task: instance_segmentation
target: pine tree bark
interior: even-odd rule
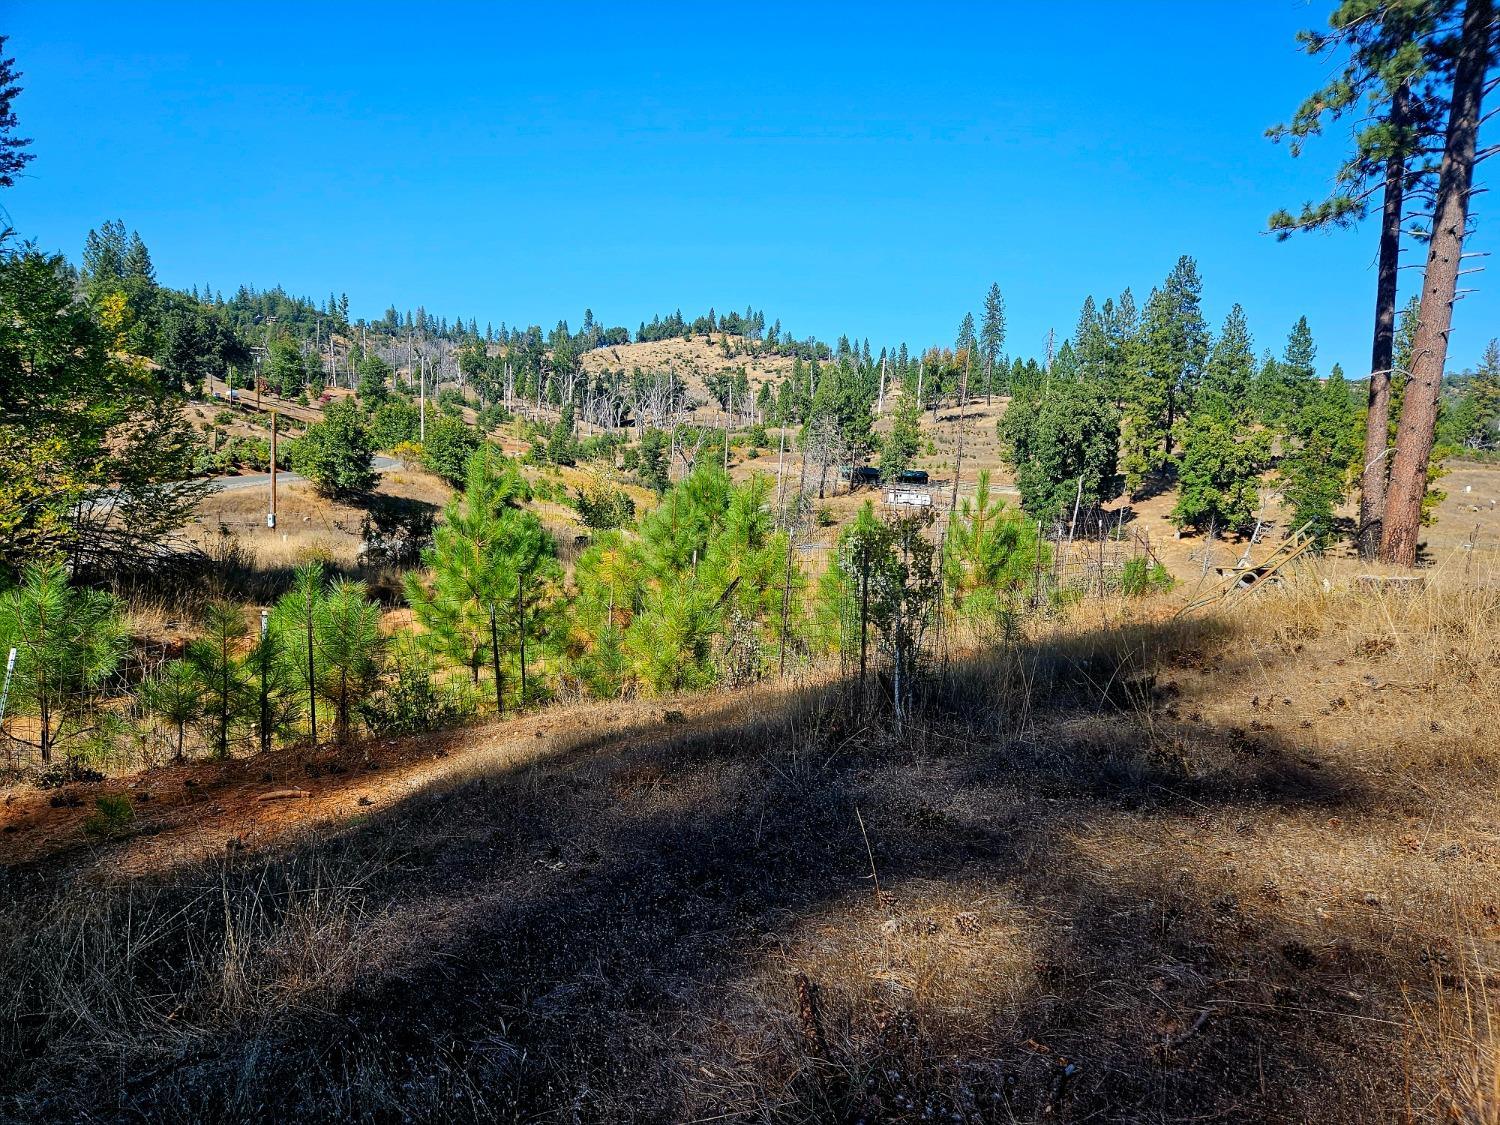
[[[1361,492],[1359,543],[1360,557],[1369,562],[1378,556],[1387,499],[1390,403],[1402,214],[1405,198],[1406,152],[1399,146],[1387,160],[1379,251],[1375,325],[1367,400],[1367,417]],[[1403,84],[1392,95],[1389,121],[1399,145],[1407,119],[1409,91]]]
[[[1449,123],[1441,166],[1436,207],[1413,350],[1412,370],[1405,394],[1390,479],[1380,554],[1381,560],[1403,566],[1415,565],[1430,455],[1434,444],[1440,393],[1469,208],[1484,83],[1489,63],[1494,11],[1493,0],[1468,0],[1464,13],[1462,34],[1455,66]]]

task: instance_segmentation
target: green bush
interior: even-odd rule
[[[584,524],[592,529],[601,530],[626,527],[632,524],[635,518],[635,505],[632,499],[623,491],[599,482],[577,490],[575,505]]]
[[[1168,591],[1175,585],[1175,580],[1160,562],[1151,563],[1144,557],[1135,557],[1126,561],[1123,568],[1121,580],[1121,589],[1126,596],[1133,597]]]
[[[85,819],[82,826],[85,833],[95,838],[106,839],[119,835],[129,827],[134,817],[134,809],[128,797],[120,794],[105,794],[95,800],[95,811]]]
[[[360,702],[358,710],[368,729],[377,736],[432,731],[464,722],[475,714],[477,707],[474,691],[463,684],[442,686],[434,683],[432,660],[412,644],[395,657],[396,678],[377,693]]]
[[[404,442],[414,441],[418,438],[420,421],[418,408],[401,401],[384,401],[373,412],[370,423],[370,432],[377,449],[394,450],[396,446]]]
[[[461,486],[466,476],[469,459],[482,443],[480,435],[459,418],[444,416],[431,421],[428,426],[426,439],[423,443],[423,460],[426,467],[452,485]]]
[[[291,456],[293,467],[311,480],[321,494],[337,497],[356,495],[370,490],[377,481],[371,463],[375,446],[363,412],[355,401],[345,399],[330,404],[324,411],[322,420],[311,425],[296,443]]]

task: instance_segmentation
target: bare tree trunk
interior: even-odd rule
[[[1367,417],[1360,508],[1359,548],[1361,557],[1368,561],[1377,557],[1385,512],[1388,474],[1389,419],[1400,244],[1406,165],[1402,132],[1406,123],[1409,92],[1403,85],[1393,93],[1389,121],[1398,146],[1387,161],[1379,253],[1375,327],[1367,401]]]
[[[1380,551],[1382,561],[1408,566],[1415,565],[1429,458],[1434,444],[1440,392],[1467,221],[1484,84],[1489,62],[1494,0],[1467,0],[1455,70],[1449,123],[1441,166],[1436,207],[1413,352],[1413,361],[1398,431]]]

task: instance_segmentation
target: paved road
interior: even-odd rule
[[[270,473],[261,473],[228,475],[211,478],[213,482],[221,491],[228,491],[269,486]],[[375,455],[371,464],[377,473],[390,472],[401,467],[401,461],[385,455]],[[278,484],[290,484],[304,482],[306,478],[290,471],[279,470],[277,474]]]

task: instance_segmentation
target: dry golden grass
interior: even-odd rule
[[[1416,592],[1357,589],[1354,563],[1320,564],[1230,615],[1173,619],[1173,606],[1087,601],[1009,645],[958,645],[905,725],[836,678],[658,704],[567,708],[432,744],[441,759],[376,747],[379,801],[355,803],[375,778],[341,776],[312,823],[293,812],[240,839],[233,787],[215,787],[153,828],[151,803],[138,806],[138,837],[9,868],[0,925],[0,1052],[21,1062],[0,1078],[0,1114],[23,1118],[695,1121],[1318,1120],[1498,1120],[1500,765],[1500,585],[1458,561]],[[214,854],[122,879],[110,859],[198,821]]]

